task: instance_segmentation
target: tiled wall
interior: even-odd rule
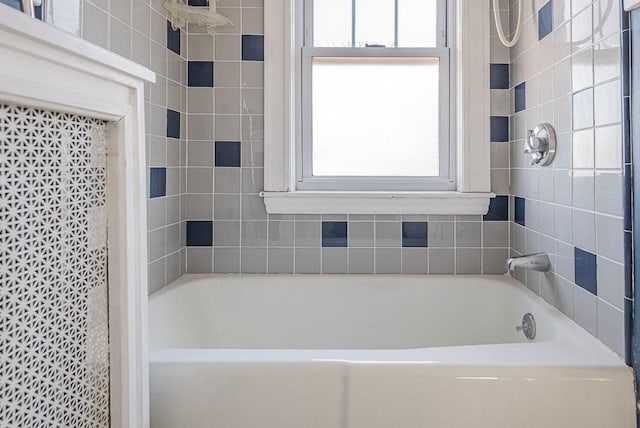
[[[83,0],[79,9],[81,37],[148,67],[156,73],[158,81],[145,87],[146,139],[148,174],[148,222],[149,292],[155,291],[184,273],[186,264],[185,233],[184,216],[186,212],[186,114],[187,110],[186,71],[187,38],[185,32],[173,30],[167,22],[161,0]]]
[[[628,27],[619,0],[536,0],[526,10],[522,39],[511,51],[511,74],[512,102],[510,158],[511,166],[510,191],[512,195],[511,251],[514,255],[543,251],[551,256],[552,273],[518,272],[516,277],[618,353],[625,357],[625,309],[629,317],[631,306],[630,215],[629,192],[625,182],[630,176],[628,109],[623,112],[623,100],[628,103],[628,86],[620,83],[626,80],[628,57],[622,54],[621,42],[628,51]],[[530,158],[524,153],[525,133],[541,122],[549,122],[556,128],[558,142],[556,160],[548,167],[529,166]]]
[[[188,96],[187,239],[187,272],[255,273],[502,273],[509,245],[508,206],[509,155],[508,151],[509,127],[508,50],[493,38],[491,61],[500,65],[494,77],[498,82],[492,92],[492,185],[494,192],[502,196],[494,200],[489,216],[462,216],[320,215],[268,215],[258,194],[263,188],[263,0],[220,0],[217,9],[235,23],[234,27],[220,28],[214,38],[203,33],[196,27],[190,28],[188,38],[189,81]]]

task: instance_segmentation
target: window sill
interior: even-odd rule
[[[355,192],[297,191],[295,192],[261,192],[260,195],[264,200],[267,212],[273,214],[421,214],[447,215],[451,214],[464,215],[483,215],[487,213],[490,199],[496,195],[492,193],[466,193],[454,191],[430,192]]]

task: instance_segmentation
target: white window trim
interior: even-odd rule
[[[268,213],[309,214],[417,214],[486,214],[492,194],[490,188],[490,140],[489,119],[490,115],[489,84],[490,38],[489,3],[475,0],[451,0],[456,31],[452,43],[453,67],[460,72],[456,80],[455,101],[456,109],[451,118],[454,123],[452,144],[455,144],[456,190],[427,192],[423,191],[392,192],[350,191],[303,191],[296,189],[296,81],[296,34],[300,34],[301,20],[295,15],[302,13],[300,0],[269,0],[265,4],[265,190],[261,193]]]

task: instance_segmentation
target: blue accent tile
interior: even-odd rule
[[[490,89],[509,89],[509,64],[490,64]]]
[[[508,207],[509,205],[508,196],[502,196],[497,196],[490,200],[489,208],[487,214],[483,218],[484,221],[509,221],[509,212]]]
[[[631,146],[631,101],[630,97],[623,97],[622,114],[622,141],[623,159],[623,163],[628,164],[632,163]]]
[[[596,296],[597,296],[597,269],[596,256],[589,252],[583,250],[577,247],[574,247],[575,267],[575,283],[585,290]]]
[[[347,222],[341,221],[322,221],[322,247],[347,247]]]
[[[166,168],[150,168],[150,193],[149,197],[153,198],[166,196]]]
[[[428,222],[402,222],[402,247],[428,247]]]
[[[501,116],[490,116],[490,130],[491,142],[509,142],[509,117]]]
[[[552,0],[549,0],[538,12],[538,39],[541,40],[542,39],[553,31],[553,4]]]
[[[4,4],[20,11],[23,11],[23,5],[22,0],[0,0],[0,4]]]
[[[624,231],[624,278],[625,284],[624,282],[625,297],[633,300],[633,278],[632,280],[633,272],[633,246],[632,248],[633,237],[632,232],[628,231]]]
[[[624,231],[632,231],[632,193],[633,189],[632,186],[632,182],[631,165],[626,164],[623,168],[623,215]]]
[[[188,87],[214,87],[214,65],[213,61],[188,61]]]
[[[213,246],[213,221],[187,221],[186,229],[187,241],[187,246]]]
[[[630,366],[634,365],[633,364],[633,350],[632,346],[633,340],[633,319],[634,321],[633,312],[633,300],[628,299],[624,299],[624,328],[625,350],[625,363]]]
[[[241,142],[219,141],[215,141],[215,167],[241,167]]]
[[[525,226],[525,198],[515,197],[514,204],[514,221],[521,226]]]
[[[247,61],[264,61],[264,36],[260,35],[242,35],[242,60]]]
[[[173,110],[167,109],[166,130],[166,135],[167,137],[179,139],[180,137],[180,113]]]
[[[173,30],[172,25],[168,20],[167,23],[167,48],[172,51],[178,55],[180,55],[181,51],[181,33],[180,29]]]
[[[622,92],[623,96],[630,96],[630,81],[629,77],[630,71],[630,47],[629,45],[630,35],[628,30],[621,32],[621,74]]]
[[[209,6],[209,1],[207,0],[188,0],[188,4],[189,6],[193,6],[202,7]]]
[[[514,88],[514,103],[515,113],[526,109],[526,82],[522,82]]]

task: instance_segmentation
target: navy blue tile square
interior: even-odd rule
[[[221,141],[215,141],[215,167],[241,167],[241,142]]]
[[[322,247],[347,247],[347,222],[341,221],[322,221]]]
[[[490,89],[509,89],[509,64],[490,64]]]
[[[483,218],[484,221],[509,221],[509,205],[508,196],[504,195],[494,197],[490,202],[489,208],[487,214]]]
[[[213,61],[188,61],[188,87],[214,87],[214,65]]]
[[[23,5],[22,0],[0,0],[0,3],[3,4],[7,5],[11,7],[20,11],[23,11]]]
[[[166,196],[166,168],[150,168],[150,193],[149,197],[153,198]]]
[[[180,55],[181,51],[181,34],[180,29],[174,30],[171,23],[167,20],[167,48],[172,51],[178,55]]]
[[[490,116],[490,130],[491,142],[509,142],[509,118],[504,116]]]
[[[209,6],[209,1],[207,0],[188,0],[188,5],[191,6],[197,6],[202,7]]]
[[[553,1],[549,0],[538,12],[538,39],[541,40],[546,36],[553,31]]]
[[[592,294],[597,296],[597,269],[596,256],[589,252],[583,250],[577,247],[574,247],[575,267],[575,283]]]
[[[249,61],[264,61],[264,36],[260,35],[242,35],[242,60]]]
[[[187,246],[213,246],[213,221],[187,221]]]
[[[428,247],[428,222],[402,222],[402,247]]]
[[[180,138],[180,113],[169,109],[167,109],[166,128],[166,136],[172,138]]]
[[[526,82],[522,82],[514,88],[514,95],[515,113],[526,109]]]
[[[514,204],[514,221],[518,224],[525,226],[525,198],[515,197]]]
[[[632,110],[630,97],[624,97],[623,100],[622,107],[623,111],[622,116],[622,133],[623,155],[623,163],[628,164],[632,162],[631,155],[631,108]]]

